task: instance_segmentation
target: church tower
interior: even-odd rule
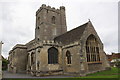
[[[35,39],[38,41],[49,40],[53,40],[55,37],[60,35],[66,32],[67,32],[66,20],[65,11],[65,7],[63,6],[60,7],[60,9],[55,9],[54,7],[52,8],[49,6],[47,6],[44,4],[37,10],[36,15],[36,22],[35,35]]]

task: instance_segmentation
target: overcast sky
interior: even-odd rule
[[[59,8],[59,6],[65,6],[66,10],[66,15],[67,25],[68,31],[85,23],[90,19],[98,34],[102,41],[104,45],[104,49],[107,54],[111,54],[111,52],[118,52],[118,0],[0,0],[0,41],[3,41],[4,43],[2,51],[2,55],[5,57],[9,56],[8,55],[8,53],[12,48],[14,46],[17,44],[24,44],[33,39],[34,39],[35,31],[35,14],[38,8],[43,4],[49,5],[56,8]]]

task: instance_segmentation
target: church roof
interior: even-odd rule
[[[17,48],[26,48],[26,45],[20,44],[16,44],[13,48],[13,50]]]
[[[25,45],[29,45],[35,43],[35,39],[32,40],[25,44]]]
[[[85,29],[88,24],[88,22],[82,25],[67,32],[61,35],[54,38],[55,42],[61,42],[63,44],[67,44],[72,43],[80,39]]]

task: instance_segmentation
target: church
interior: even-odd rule
[[[30,74],[36,76],[58,75],[63,75],[82,76],[91,73],[108,69],[110,66],[108,63],[104,49],[103,44],[100,38],[94,28],[91,21],[90,20],[84,24],[81,25],[69,31],[67,31],[66,19],[65,8],[64,6],[60,6],[59,9],[50,6],[46,6],[44,3],[36,12],[36,21],[35,34],[35,38],[29,42],[25,44],[17,44],[10,50],[8,60],[9,58],[8,70],[9,72],[16,73],[23,73]]]

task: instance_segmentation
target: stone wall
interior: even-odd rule
[[[80,69],[80,46],[78,44],[75,44],[71,45],[63,46],[63,53],[62,51],[63,57],[63,65],[64,73],[79,73]],[[68,64],[67,61],[66,52],[69,51],[71,55],[71,64]]]
[[[102,63],[90,63],[92,64],[88,64],[88,71],[91,72],[98,71],[102,70],[103,66],[102,67]]]
[[[36,73],[42,72],[41,73],[41,75],[45,75],[50,73],[48,72],[53,72],[57,71],[62,70],[62,65],[61,67],[62,63],[62,56],[61,47],[55,44],[56,43],[51,43],[47,42],[47,43],[44,42],[41,47],[41,45],[38,45],[38,47],[28,52],[29,54],[27,68],[28,71],[32,72],[32,73],[34,76],[35,74]],[[48,49],[52,48],[50,47],[53,47],[57,49],[58,51],[58,64],[48,64]],[[31,62],[31,54],[34,53],[34,59],[35,63],[33,65]],[[29,68],[30,66],[31,68],[32,69]],[[34,72],[35,72],[34,74],[33,71]]]
[[[65,8],[66,7],[61,6],[60,9],[51,8],[50,6],[47,6],[43,4],[38,10],[36,13],[36,24],[35,33],[35,37],[36,41],[37,41],[41,40],[39,41],[48,40],[53,40],[54,38],[55,37],[64,33],[67,31],[66,23]],[[55,20],[54,22],[56,23],[52,23],[52,19],[54,16]]]
[[[16,73],[25,73],[26,71],[27,57],[27,50],[26,46],[21,45],[23,46],[19,45],[18,45],[14,47],[12,51],[11,49],[11,52],[9,54],[9,66],[8,64],[9,70],[7,71],[11,72]]]
[[[83,53],[87,60],[86,49],[85,50],[86,46],[86,41],[87,39],[91,34],[94,35],[97,40],[99,44],[99,50],[100,60],[101,61],[97,62],[98,63],[96,64],[93,63],[96,63],[96,62],[89,63],[88,63],[86,59],[85,66],[87,70],[87,72],[91,71],[95,71],[99,69],[99,70],[103,70],[107,67],[111,67],[108,65],[108,61],[106,59],[105,52],[104,54],[103,44],[98,35],[93,26],[91,22],[89,22],[88,24],[88,28],[87,26],[83,34],[83,35],[80,40],[82,53]],[[92,68],[93,64],[95,65],[96,68],[92,69],[94,68]],[[101,63],[103,64],[100,64]]]

